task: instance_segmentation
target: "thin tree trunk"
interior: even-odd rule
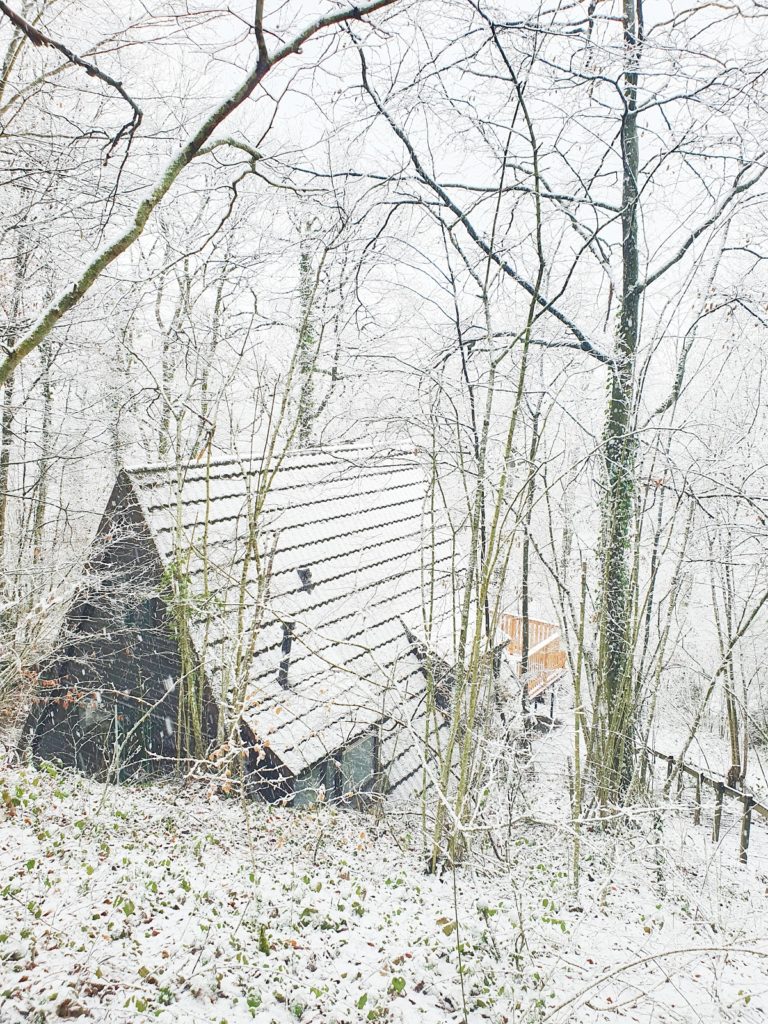
[[[43,360],[42,383],[43,401],[38,478],[36,488],[34,516],[32,532],[32,553],[33,561],[36,565],[42,560],[44,532],[48,502],[48,479],[51,454],[50,450],[52,406],[53,399],[51,377],[51,369],[53,358],[50,336],[41,344],[41,355]]]
[[[306,225],[302,232],[299,265],[299,282],[301,309],[297,359],[297,366],[299,377],[298,440],[300,448],[306,447],[310,445],[315,412],[314,393],[314,371],[317,352],[317,346],[312,323],[312,309],[316,286],[308,237],[310,225]]]
[[[12,376],[6,382],[3,391],[2,423],[0,429],[0,442],[2,446],[0,453],[0,553],[4,553],[6,541],[11,448],[13,436],[13,406],[14,380]]]
[[[536,473],[535,463],[539,440],[539,421],[540,409],[536,408],[532,418],[532,433],[529,454],[529,477],[526,496],[522,551],[521,596],[521,677],[525,681],[528,671],[530,639],[529,605],[530,601],[530,533],[535,499]],[[524,692],[527,687],[524,682]]]
[[[2,389],[3,403],[0,431],[0,565],[5,567],[5,553],[7,526],[11,454],[13,439],[14,411],[14,393],[15,387],[13,375],[9,375],[4,382]],[[20,323],[23,288],[29,256],[27,248],[26,235],[25,231],[20,231],[14,265],[14,278],[10,312],[4,345],[9,359],[14,352],[20,332]]]

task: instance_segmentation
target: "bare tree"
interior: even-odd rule
[[[4,383],[24,358],[37,348],[64,316],[78,304],[108,267],[142,235],[152,214],[162,201],[185,169],[197,158],[211,154],[222,146],[245,152],[248,160],[257,161],[263,156],[258,150],[234,139],[214,139],[215,134],[237,108],[247,100],[269,75],[285,61],[300,52],[302,47],[325,30],[354,19],[361,19],[394,4],[396,0],[372,0],[365,4],[335,11],[311,21],[271,52],[268,47],[263,0],[257,0],[253,29],[256,42],[257,57],[251,69],[234,90],[208,114],[186,140],[131,216],[127,228],[96,254],[81,271],[72,285],[47,308],[43,310],[0,365],[0,385]],[[37,43],[44,38],[46,46],[52,44],[36,30],[32,32],[24,19],[15,14],[13,21],[15,27]],[[73,61],[67,48],[57,44],[57,48]],[[9,16],[10,8],[2,12]]]

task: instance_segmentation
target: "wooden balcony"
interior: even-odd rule
[[[566,665],[566,653],[561,644],[561,635],[557,624],[529,618],[528,623],[528,665],[525,675],[528,691],[528,697],[532,701],[543,696],[550,687],[563,676]],[[521,676],[523,617],[504,613],[501,617],[501,630],[511,639],[507,649],[517,671]]]

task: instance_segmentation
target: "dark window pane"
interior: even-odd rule
[[[372,788],[375,769],[375,735],[369,734],[348,747],[342,752],[341,759],[342,791],[344,795],[368,791]]]
[[[330,758],[319,762],[303,772],[296,779],[295,793],[293,802],[294,806],[307,806],[321,801],[326,802],[332,801],[335,797],[335,775],[336,765],[334,759]]]

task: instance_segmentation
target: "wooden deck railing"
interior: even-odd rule
[[[526,677],[529,698],[533,700],[540,696],[555,682],[561,677],[566,665],[566,652],[562,649],[560,631],[556,624],[536,619],[528,619],[528,663]],[[501,617],[501,629],[511,639],[507,649],[512,659],[519,667],[522,660],[522,640],[523,622],[522,617],[504,613]]]
[[[746,864],[750,839],[752,815],[756,814],[768,821],[768,806],[759,802],[749,793],[732,787],[702,770],[691,766],[669,754],[662,753],[652,748],[645,748],[651,767],[655,761],[666,763],[666,782],[664,790],[668,796],[674,773],[677,772],[677,795],[681,797],[684,777],[689,775],[695,782],[695,794],[693,808],[693,816],[694,824],[701,825],[702,795],[702,787],[707,786],[714,790],[715,796],[712,832],[713,841],[718,842],[720,837],[724,797],[741,803],[739,835],[739,860]]]

